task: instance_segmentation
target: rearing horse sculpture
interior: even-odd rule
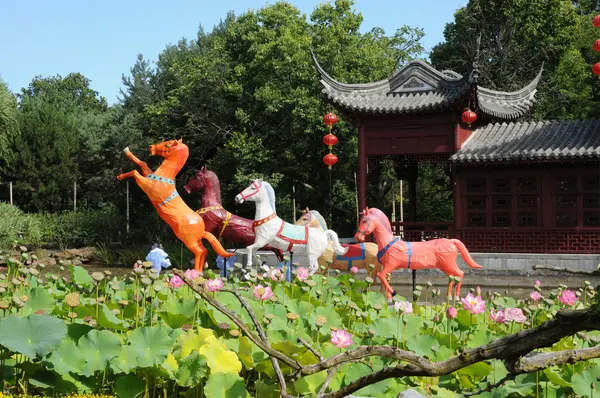
[[[195,212],[201,215],[205,223],[205,229],[219,238],[223,238],[224,242],[233,242],[241,244],[246,247],[253,243],[255,239],[255,234],[252,228],[253,220],[246,219],[233,214],[222,207],[221,200],[220,183],[216,174],[204,166],[193,175],[183,189],[189,194],[195,191],[202,191],[201,208]],[[283,254],[281,250],[267,246],[263,249],[273,251],[277,257],[279,262],[283,261]]]
[[[270,184],[261,180],[254,180],[248,187],[235,197],[236,202],[240,204],[246,201],[254,201],[256,208],[255,219],[253,226],[256,235],[254,243],[247,247],[248,253],[247,265],[251,266],[253,250],[263,247],[267,244],[282,250],[293,251],[293,248],[306,254],[309,261],[309,273],[314,274],[318,269],[318,259],[328,247],[328,239],[333,240],[333,247],[336,253],[340,255],[346,254],[347,250],[341,246],[336,233],[330,229],[325,231],[315,228],[297,226],[286,222],[277,216],[275,208],[275,193]]]
[[[187,160],[189,153],[188,147],[179,140],[171,140],[149,146],[150,155],[158,155],[166,159],[154,173],[146,163],[140,160],[126,147],[124,151],[128,158],[141,168],[142,174],[135,170],[122,174],[117,177],[119,181],[125,178],[134,177],[137,184],[148,196],[161,218],[169,224],[175,234],[195,256],[195,270],[202,272],[208,250],[203,246],[202,239],[207,239],[215,251],[222,257],[230,257],[234,254],[227,252],[210,232],[205,231],[205,225],[202,217],[188,207],[178,194],[175,185],[175,178]]]
[[[379,251],[377,255],[378,260],[383,264],[383,270],[377,275],[387,290],[387,298],[390,299],[395,292],[386,279],[386,275],[399,268],[417,269],[436,268],[451,276],[459,277],[461,281],[457,282],[455,295],[459,297],[464,273],[455,262],[459,251],[465,263],[472,268],[479,269],[483,267],[475,262],[462,242],[456,239],[435,239],[424,242],[406,242],[395,236],[381,224],[379,218],[371,215],[374,210],[367,207],[364,211],[360,221],[358,231],[355,235],[355,240],[362,243],[369,234],[375,234]],[[448,296],[451,296],[453,282],[450,282],[448,289]]]

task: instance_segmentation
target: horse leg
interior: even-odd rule
[[[194,269],[199,272],[203,272],[204,260],[208,251],[201,243],[195,240],[187,240],[183,242],[189,250],[195,255]]]
[[[121,181],[122,180],[126,178],[128,178],[135,177],[135,173],[138,173],[137,170],[133,170],[131,171],[126,173],[120,174],[121,175],[117,176],[117,180]]]
[[[447,293],[447,297],[449,298],[453,297],[451,296],[454,284],[454,281],[451,280],[449,283]]]
[[[396,293],[388,282],[386,278],[386,275],[390,273],[394,270],[394,265],[390,264],[388,264],[383,266],[383,268],[377,275],[381,282],[385,288],[387,295],[386,293],[386,298],[389,299],[394,295],[396,294]]]
[[[146,162],[142,161],[135,156],[129,149],[128,147],[123,150],[124,151],[127,157],[135,163],[141,170],[143,176],[147,176],[148,174],[152,174],[153,171],[149,168]]]

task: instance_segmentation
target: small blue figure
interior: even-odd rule
[[[151,250],[146,257],[146,261],[152,262],[152,267],[159,275],[161,270],[161,269],[165,269],[171,267],[171,263],[167,253],[163,250],[162,245],[158,244],[153,245]]]
[[[217,256],[216,263],[221,272],[220,273],[221,277],[226,277],[226,270],[224,269],[225,261],[223,257],[219,256]],[[228,258],[226,263],[227,267],[227,272],[228,272],[234,268],[234,265],[236,256],[235,255],[233,256]]]

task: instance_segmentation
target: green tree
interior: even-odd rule
[[[10,91],[5,83],[0,79],[0,181],[2,181],[2,176],[3,172],[14,159],[14,153],[10,149],[10,142],[17,138],[19,131],[17,116],[18,116],[16,99]]]

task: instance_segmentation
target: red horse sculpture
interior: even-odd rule
[[[196,212],[201,215],[204,221],[206,230],[227,242],[234,242],[246,247],[254,243],[255,237],[254,229],[252,227],[254,220],[243,218],[233,214],[222,207],[221,202],[220,182],[216,174],[203,166],[188,182],[183,189],[189,194],[195,191],[202,191],[201,208]],[[279,262],[283,261],[283,254],[281,250],[273,248],[265,245],[264,249],[273,251],[277,257]]]
[[[146,163],[140,160],[126,147],[124,151],[128,158],[141,168],[142,174],[135,170],[122,174],[117,177],[119,181],[125,178],[134,177],[137,184],[148,196],[161,218],[170,225],[175,234],[195,256],[195,270],[202,272],[208,250],[203,246],[202,239],[206,239],[220,256],[227,258],[233,256],[233,253],[228,253],[211,233],[205,230],[205,225],[202,217],[188,207],[178,194],[175,185],[175,178],[187,160],[189,153],[188,147],[179,140],[172,140],[149,146],[150,155],[158,155],[166,159],[154,173]]]
[[[390,299],[395,293],[385,277],[394,270],[402,268],[415,269],[437,268],[448,275],[461,278],[456,287],[455,295],[460,297],[460,290],[464,273],[457,265],[456,260],[458,252],[460,252],[466,264],[473,268],[479,269],[483,267],[475,262],[462,242],[456,239],[435,239],[424,242],[406,242],[395,236],[382,224],[379,218],[371,215],[371,211],[377,210],[366,207],[360,221],[358,231],[355,235],[355,240],[362,243],[368,235],[374,234],[377,242],[378,247],[377,260],[383,264],[383,269],[377,275],[387,291],[387,298]],[[448,289],[448,296],[451,296],[453,282],[450,282]]]

